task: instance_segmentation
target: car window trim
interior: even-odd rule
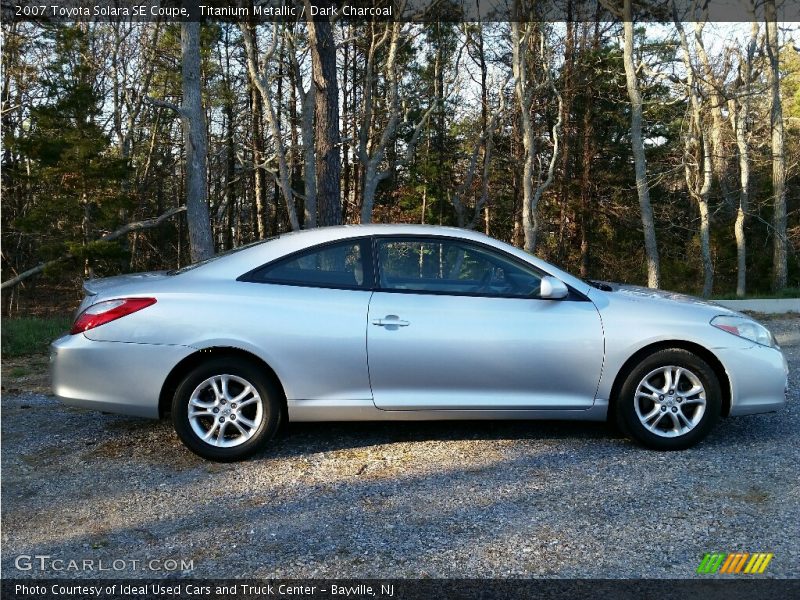
[[[522,268],[531,269],[543,276],[553,276],[539,268],[519,258],[491,245],[475,240],[452,236],[433,234],[379,234],[373,236],[372,252],[373,266],[373,279],[374,291],[390,293],[445,296],[499,298],[513,300],[552,300],[547,298],[522,296],[514,296],[497,293],[491,294],[476,292],[462,292],[426,290],[410,290],[387,288],[381,287],[379,274],[380,264],[378,245],[380,241],[387,240],[449,241],[477,247],[499,255]],[[565,282],[570,293],[560,301],[571,301],[590,302],[589,298]]]
[[[249,283],[325,289],[335,289],[353,291],[375,291],[376,273],[374,267],[372,236],[359,236],[350,238],[342,238],[325,242],[298,250],[274,259],[256,267],[237,277],[236,281]],[[258,272],[278,265],[284,262],[289,262],[307,254],[321,251],[328,247],[336,246],[344,244],[360,245],[362,267],[364,275],[364,283],[360,286],[351,286],[332,284],[305,282],[296,282],[262,279],[255,278]]]

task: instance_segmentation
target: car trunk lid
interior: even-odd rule
[[[167,271],[153,271],[108,277],[104,278],[94,278],[86,280],[83,285],[85,296],[78,309],[76,314],[78,314],[96,302],[98,295],[110,297],[124,294],[126,289],[132,285],[145,282],[151,282],[168,277]]]

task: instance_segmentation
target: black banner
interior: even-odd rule
[[[540,599],[567,600],[586,598],[597,599],[635,599],[684,600],[688,598],[702,598],[706,600],[751,600],[755,598],[800,598],[800,580],[754,579],[750,575],[734,579],[646,580],[464,580],[460,579],[446,580],[211,580],[198,579],[130,580],[79,579],[23,580],[3,579],[2,584],[3,600],[76,600],[80,599],[113,600],[158,599],[227,600],[372,600],[499,599],[508,600],[536,598]]]
[[[3,21],[71,22],[150,21],[241,21],[264,22],[305,20],[433,22],[582,21],[614,21],[623,19],[623,0],[1,0]],[[680,18],[685,21],[744,22],[753,20],[753,10],[758,10],[755,18],[762,20],[763,2],[753,3],[749,0],[674,0]],[[672,22],[672,0],[632,0],[633,20],[639,22]],[[800,0],[775,0],[778,21],[800,21]]]

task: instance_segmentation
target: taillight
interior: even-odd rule
[[[85,309],[76,319],[70,331],[70,334],[77,334],[97,327],[133,313],[152,305],[156,303],[156,298],[123,298],[99,302]]]

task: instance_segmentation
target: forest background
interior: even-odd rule
[[[2,25],[2,311],[5,316],[64,314],[77,304],[82,279],[128,272],[169,269],[290,230],[347,223],[386,222],[440,224],[480,230],[532,252],[583,277],[648,285],[705,296],[798,295],[800,286],[800,194],[798,160],[800,156],[800,25],[778,21],[774,0],[752,4],[750,22],[709,22],[701,6],[659,22],[634,22],[626,0],[612,19],[602,18],[593,1],[569,0],[570,20],[537,21],[534,4],[521,22],[391,22],[300,20],[271,23],[208,21],[201,23],[4,21]]]

